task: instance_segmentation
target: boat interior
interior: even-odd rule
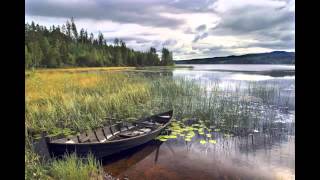
[[[117,123],[113,125],[99,128],[81,134],[76,136],[63,138],[49,141],[52,143],[68,143],[72,144],[91,143],[103,143],[112,141],[117,140],[125,139],[145,134],[147,134],[160,128],[165,124],[171,119],[171,114],[163,114],[161,115],[153,116],[145,119],[141,121],[133,122],[135,123],[125,122]]]

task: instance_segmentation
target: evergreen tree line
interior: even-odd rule
[[[31,22],[31,24],[25,23],[25,64],[26,68],[47,68],[70,67],[75,67],[79,66],[84,67],[115,66],[156,66],[160,65],[164,66],[169,65],[173,65],[172,53],[166,48],[162,48],[161,60],[158,56],[155,48],[151,47],[147,52],[134,51],[126,46],[125,42],[117,38],[114,41],[114,45],[108,45],[101,31],[95,39],[93,33],[89,33],[85,30],[83,28],[78,32],[76,25],[73,18],[61,26],[52,26],[48,29],[44,26]]]

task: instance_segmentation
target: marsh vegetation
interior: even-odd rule
[[[67,136],[72,135],[101,126],[107,123],[104,117],[112,117],[124,121],[131,121],[170,109],[174,109],[174,121],[169,128],[171,132],[158,137],[157,139],[165,143],[180,142],[191,143],[195,143],[205,147],[212,146],[218,147],[224,138],[245,137],[255,134],[263,135],[268,134],[282,133],[294,135],[294,114],[287,112],[294,112],[294,91],[283,91],[288,87],[292,87],[292,80],[281,84],[275,79],[268,81],[229,81],[225,84],[223,79],[193,78],[192,72],[186,75],[180,72],[192,70],[176,70],[171,68],[115,69],[103,70],[98,68],[84,70],[78,69],[26,71],[26,108],[25,112],[26,140],[26,179],[37,179],[38,175],[55,179],[63,177],[89,177],[93,175],[100,175],[101,165],[93,160],[81,161],[72,155],[67,157],[67,160],[53,160],[53,162],[44,162],[38,155],[33,152],[32,142],[39,138],[42,131],[48,132],[50,136]],[[80,168],[86,169],[79,173]]]

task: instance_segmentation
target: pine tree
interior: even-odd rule
[[[81,28],[80,33],[79,41],[82,43],[86,42],[85,41],[85,32],[83,28]]]
[[[123,62],[121,51],[121,49],[120,48],[116,48],[116,50],[114,60],[114,65],[119,66],[121,66]]]
[[[94,34],[92,33],[90,33],[90,37],[89,40],[91,44],[93,44],[94,36]]]
[[[66,25],[67,31],[66,30],[66,34],[71,40],[71,25],[67,19]]]
[[[46,37],[42,37],[44,38],[41,38],[40,43],[40,47],[42,51],[43,55],[43,59],[42,60],[48,57],[48,51],[50,47],[50,44],[47,38]]]
[[[74,18],[72,16],[71,21],[71,29],[75,40],[76,42],[78,38],[78,34],[76,26],[74,22]]]
[[[31,54],[30,54],[28,49],[26,45],[25,46],[25,67],[27,68],[31,67],[32,63],[32,61]]]
[[[114,41],[114,45],[108,46],[106,40],[100,31],[97,38],[95,38],[92,32],[88,38],[88,31],[81,28],[79,37],[74,20],[72,17],[71,24],[69,19],[64,26],[51,26],[49,31],[45,26],[42,26],[33,22],[29,25],[27,22],[25,25],[25,64],[26,68],[39,67],[54,67],[77,66],[121,66],[125,65],[134,66],[159,65],[173,65],[172,54],[168,49],[164,48],[162,50],[161,63],[157,54],[157,50],[152,47],[146,52],[135,51],[127,47],[125,42],[117,38]]]
[[[119,42],[120,42],[118,38],[115,38],[114,43],[115,46],[119,46]]]
[[[162,49],[161,64],[166,66],[167,65],[172,65],[174,64],[173,60],[172,51],[171,53],[168,49],[164,48]]]
[[[40,63],[43,57],[43,54],[38,42],[37,41],[35,42],[30,42],[29,47],[31,54],[30,52],[31,56],[31,66],[29,67],[39,67],[40,65]]]
[[[99,31],[98,38],[98,45],[102,46],[104,43],[104,38],[102,33],[100,32]]]

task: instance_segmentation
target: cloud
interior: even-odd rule
[[[164,6],[160,2],[162,1],[156,1],[152,0],[148,1],[135,1],[135,2],[128,0],[110,0],[106,1],[102,0],[91,1],[87,0],[79,1],[75,1],[73,0],[69,1],[55,0],[57,1],[33,0],[27,0],[26,3],[26,11],[27,15],[34,16],[57,17],[64,17],[68,18],[73,17],[79,19],[108,20],[121,23],[133,23],[150,26],[161,27],[166,27],[173,28],[178,26],[184,23],[183,20],[179,20],[166,17],[160,15],[159,13],[164,11]],[[170,8],[168,9],[174,12],[174,9]]]
[[[208,33],[204,33],[200,35],[198,35],[194,38],[193,43],[197,42],[198,41],[207,37],[208,37],[209,34]]]
[[[287,27],[291,29],[294,22],[294,13],[280,9],[270,8],[259,8],[252,6],[245,6],[247,7],[242,7],[238,9],[235,9],[230,12],[221,15],[223,21],[216,27],[212,28],[212,32],[215,34],[224,35],[232,34],[233,35],[238,35],[245,34],[261,30],[268,30],[278,26],[283,27]]]
[[[263,0],[259,1],[247,0],[248,1],[238,0],[237,1],[231,0],[227,2],[219,0],[213,7],[221,19],[217,26],[213,27],[209,31],[210,36],[230,36],[237,37],[239,41],[237,45],[233,47],[236,53],[236,48],[258,48],[274,50],[285,50],[294,49],[295,43],[294,38],[295,34],[294,25],[295,12],[294,11],[294,1],[287,0],[283,1],[275,1]],[[241,41],[241,39],[248,39],[252,40],[251,42]]]
[[[201,32],[202,31],[206,30],[206,24],[203,24],[199,26],[196,28],[196,30]]]
[[[168,39],[161,44],[164,46],[173,46],[177,44],[177,40],[173,39]]]
[[[82,0],[26,0],[26,21],[29,22],[32,20],[43,25],[49,26],[53,25],[61,25],[68,19],[73,16],[75,19],[78,29],[83,28],[96,35],[100,30],[108,41],[112,43],[115,38],[119,38],[125,41],[127,46],[136,50],[147,51],[151,46],[159,50],[163,47],[167,47],[173,51],[174,59],[188,59],[204,57],[223,56],[235,54],[242,54],[278,50],[287,50],[294,51],[295,47],[295,0],[289,0],[173,0]]]

